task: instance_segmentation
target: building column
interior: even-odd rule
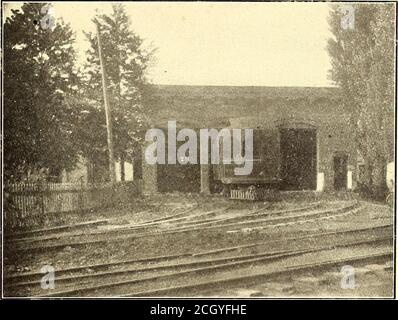
[[[158,192],[157,170],[157,164],[148,164],[145,159],[145,149],[146,149],[145,145],[142,149],[142,188],[143,194],[153,194]]]
[[[209,165],[202,165],[200,166],[201,178],[201,186],[200,191],[201,193],[206,195],[210,195],[210,174],[211,166]]]
[[[355,181],[354,176],[355,170],[355,166],[348,164],[347,167],[347,190],[351,191],[351,190],[355,189]]]
[[[317,178],[316,191],[320,192],[324,191],[324,172],[317,172]]]

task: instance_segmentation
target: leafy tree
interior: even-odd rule
[[[147,52],[142,48],[143,40],[130,29],[130,22],[122,4],[114,4],[111,15],[99,14],[94,18],[94,23],[98,23],[100,29],[102,49],[107,79],[109,100],[112,108],[114,147],[115,157],[121,161],[121,177],[124,181],[124,163],[126,159],[140,155],[140,147],[147,118],[148,106],[146,102],[151,93],[145,75],[148,64],[153,52]],[[85,85],[88,99],[91,105],[102,106],[91,108],[88,112],[99,119],[103,124],[105,117],[103,107],[101,72],[99,61],[97,35],[92,33],[85,33],[90,44],[90,48],[87,53],[87,62],[85,66]],[[106,139],[100,141],[106,146]],[[91,139],[97,139],[94,134]]]
[[[394,27],[395,9],[393,4],[367,4],[353,4],[355,21],[354,29],[344,29],[341,25],[341,20],[344,13],[339,5],[333,5],[329,20],[330,27],[334,37],[328,41],[328,50],[332,63],[331,78],[341,87],[345,104],[353,110],[351,124],[356,130],[356,140],[358,148],[363,156],[367,167],[367,184],[373,194],[380,197],[384,192],[386,187],[385,175],[387,161],[391,160],[393,156],[394,130],[394,39],[395,31]]]
[[[69,96],[73,96],[77,89],[78,76],[74,67],[75,55],[73,47],[74,36],[69,26],[60,21],[56,21],[53,27],[44,29],[41,25],[43,3],[24,3],[20,10],[13,10],[11,17],[7,18],[4,24],[4,171],[6,179],[20,179],[27,176],[28,171],[47,168],[53,176],[59,174],[62,169],[73,167],[77,154],[77,147],[71,138],[74,127],[76,112],[75,108],[66,102]]]
[[[79,146],[79,150],[81,154],[87,162],[88,168],[90,173],[88,175],[88,181],[92,183],[108,181],[109,177],[107,151],[108,153],[106,122],[103,107],[88,100],[84,93],[78,93],[80,94],[73,99],[73,103],[80,111],[77,117],[76,128],[73,134],[73,138]]]

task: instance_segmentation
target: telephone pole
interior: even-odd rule
[[[112,123],[112,119],[111,106],[110,108],[107,92],[107,87],[106,72],[103,58],[102,53],[101,43],[100,30],[98,22],[96,21],[97,32],[99,57],[101,69],[102,81],[103,92],[104,102],[106,117],[107,135],[107,139],[109,158],[109,174],[111,183],[114,184],[116,181],[115,166],[113,144]]]

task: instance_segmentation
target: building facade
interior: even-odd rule
[[[195,130],[215,128],[219,130],[224,128],[233,129],[253,129],[254,135],[253,144],[253,172],[247,176],[236,176],[233,172],[234,165],[166,164],[149,165],[143,158],[143,192],[148,193],[181,191],[185,192],[199,192],[206,193],[217,192],[222,189],[255,185],[283,190],[310,190],[317,191],[348,190],[355,189],[358,175],[357,152],[354,143],[353,129],[350,124],[351,110],[342,104],[338,88],[277,87],[179,86],[156,86],[155,94],[152,103],[155,110],[152,127],[157,128],[167,128],[167,121],[176,121],[178,128],[189,128]]]

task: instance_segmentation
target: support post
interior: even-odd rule
[[[142,149],[142,173],[143,193],[146,194],[156,194],[158,191],[157,166],[159,165],[155,164],[148,164],[145,159],[145,149],[146,145],[144,142],[144,145]]]
[[[101,69],[102,82],[104,103],[105,109],[106,118],[107,134],[107,138],[109,158],[109,175],[112,185],[115,183],[116,179],[115,165],[114,156],[113,142],[112,127],[112,119],[111,106],[110,108],[107,92],[107,84],[106,71],[102,54],[101,41],[100,30],[98,22],[96,22],[97,31],[98,47],[99,57]]]
[[[210,195],[210,173],[211,165],[207,164],[204,164],[200,166],[201,176],[201,187],[200,189],[202,194],[206,195]]]

